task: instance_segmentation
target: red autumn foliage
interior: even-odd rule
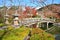
[[[47,17],[52,17],[60,19],[60,4],[56,4],[52,5],[48,5],[48,7],[46,6],[42,8],[39,9],[41,10],[38,10],[39,14],[41,14],[40,16],[43,15]],[[41,12],[42,12],[43,13],[41,13]]]
[[[36,11],[34,7],[32,10],[33,15],[36,16],[37,11]]]
[[[30,10],[31,9],[28,5],[26,8],[25,6],[26,11]]]
[[[23,12],[26,12],[24,14],[28,13],[26,14],[30,13],[28,14],[33,14],[33,16],[36,16],[37,10],[36,12],[35,8],[27,7],[24,8],[27,9]]]

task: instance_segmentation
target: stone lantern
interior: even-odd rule
[[[9,24],[8,18],[9,20],[9,16],[6,12],[5,19],[5,24]]]
[[[13,25],[17,27],[19,26],[19,17],[18,19],[19,14],[17,13],[17,9],[15,14],[13,14],[14,19],[13,20]]]

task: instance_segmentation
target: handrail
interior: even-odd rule
[[[45,18],[40,19],[42,18],[24,18],[22,21],[22,23],[20,19],[21,24],[26,25],[31,25],[35,23],[40,21],[40,22],[44,21],[43,22],[45,21],[47,22],[48,20],[49,22],[54,20],[53,19]]]

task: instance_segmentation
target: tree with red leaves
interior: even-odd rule
[[[32,12],[33,16],[34,16],[38,15],[36,13],[38,12],[34,9],[36,8],[32,8]]]
[[[26,9],[23,13],[28,16],[28,13],[32,18],[32,16],[36,16],[37,10],[36,12],[35,8],[27,7],[24,8]]]
[[[25,6],[26,11],[31,9],[28,5],[26,8]]]

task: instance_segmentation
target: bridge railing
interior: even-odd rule
[[[50,21],[55,22],[55,19],[45,18],[41,18],[42,21]]]
[[[20,19],[20,24],[23,25],[33,24],[40,21],[55,21],[53,19],[45,18],[26,18],[21,21]]]

